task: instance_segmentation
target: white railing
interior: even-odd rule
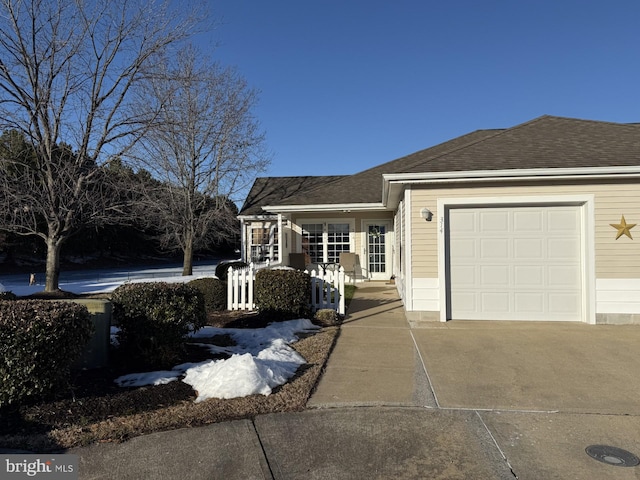
[[[321,309],[333,309],[343,315],[345,311],[344,291],[345,287],[345,269],[341,267],[336,271],[319,269],[305,272],[311,276],[311,307],[313,311]],[[255,310],[254,289],[256,272],[260,269],[253,264],[248,265],[250,266],[240,269],[229,268],[227,276],[227,300],[228,310]]]

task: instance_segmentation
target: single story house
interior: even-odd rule
[[[292,254],[303,254],[310,267],[339,263],[341,252],[355,252],[358,263],[351,281],[388,281],[393,275],[408,317],[413,320],[435,320],[464,319],[570,321],[590,323],[640,323],[640,245],[633,229],[640,219],[640,125],[544,116],[510,128],[477,131],[352,175],[257,178],[239,214],[242,227],[242,255],[245,260],[289,264]]]

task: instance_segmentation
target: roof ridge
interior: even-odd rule
[[[617,122],[602,120],[598,120],[581,118],[560,116],[552,115],[544,115],[538,118],[544,118],[544,117],[556,119],[567,120],[578,122],[588,123],[595,124],[605,124],[613,126],[626,127],[631,127],[635,126],[640,125],[640,122],[631,122],[625,123]]]
[[[429,158],[415,164],[416,165],[422,163],[426,164],[434,161],[452,153],[477,145],[486,141],[489,141],[497,137],[501,136],[518,129],[526,127],[543,120],[551,118],[563,118],[545,114],[512,127],[500,129],[480,129],[473,132],[492,130],[497,130],[494,134],[483,137],[462,145],[458,146]]]

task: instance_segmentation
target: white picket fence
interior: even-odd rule
[[[321,309],[333,309],[343,315],[345,311],[345,301],[344,297],[345,285],[345,269],[341,266],[338,271],[329,270],[325,271],[321,268],[307,272],[311,277],[311,308],[315,311]],[[252,263],[248,267],[240,269],[229,268],[227,276],[227,300],[228,310],[255,310],[254,293],[255,275],[259,268]]]

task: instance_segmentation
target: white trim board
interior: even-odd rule
[[[640,279],[596,279],[596,313],[629,314],[640,314]]]
[[[440,297],[439,278],[415,278],[413,281],[413,290],[412,294],[413,298],[413,303],[411,311],[429,311],[436,312],[440,311]]]

